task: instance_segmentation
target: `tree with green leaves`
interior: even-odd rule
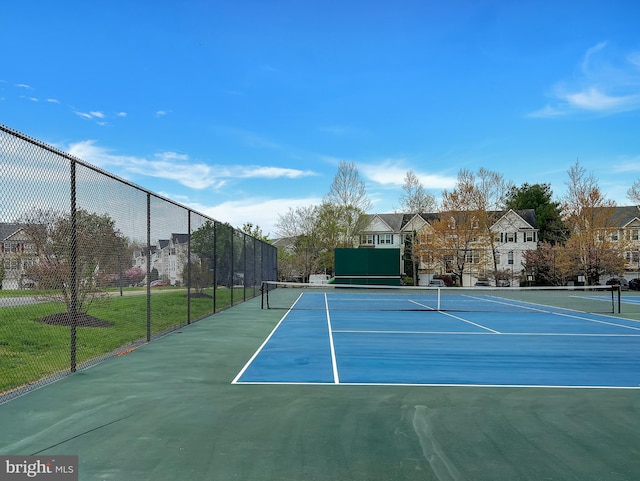
[[[245,222],[240,230],[245,233],[257,239],[265,242],[270,243],[269,237],[268,239],[269,234],[264,235],[261,227],[250,222]]]
[[[559,203],[553,201],[553,193],[550,184],[535,184],[531,185],[526,183],[518,187],[512,186],[508,191],[504,207],[515,211],[529,209],[534,209],[536,216],[536,222],[538,230],[538,239],[542,242],[546,242],[552,245],[560,244],[564,244],[568,237],[568,232],[561,217],[561,208]]]

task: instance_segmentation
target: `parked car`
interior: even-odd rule
[[[620,286],[621,290],[628,290],[629,288],[629,281],[625,278],[614,277],[606,281],[606,285],[615,286]]]
[[[440,279],[431,279],[428,285],[430,287],[446,287],[444,280]]]
[[[154,280],[156,281],[152,281],[150,285],[152,287],[156,287],[169,286],[170,284],[171,283],[167,280]]]
[[[488,282],[490,281],[482,280],[478,280],[475,284],[476,287],[491,287],[491,284]]]
[[[629,289],[636,290],[640,290],[640,278],[634,278],[629,281]]]

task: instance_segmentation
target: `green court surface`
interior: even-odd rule
[[[239,480],[316,481],[431,480],[510,481],[523,480],[628,481],[640,479],[640,389],[605,389],[446,387],[323,385],[244,385],[231,383],[281,318],[282,311],[260,311],[258,298],[186,327],[147,345],[0,405],[0,454],[78,455],[80,480],[156,481]]]

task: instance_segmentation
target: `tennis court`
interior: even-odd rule
[[[0,453],[20,455],[78,455],[80,481],[208,480],[279,481],[390,481],[468,481],[523,480],[630,481],[640,479],[640,390],[624,388],[548,388],[513,386],[376,384],[371,381],[345,382],[348,362],[338,362],[339,384],[334,383],[331,360],[319,372],[329,371],[329,381],[305,379],[303,383],[232,383],[254,355],[279,337],[290,336],[296,340],[284,344],[289,351],[296,344],[308,346],[298,364],[308,366],[314,364],[314,344],[322,335],[313,334],[313,327],[283,329],[285,311],[260,309],[260,299],[253,299],[172,333],[156,341],[0,405]],[[403,323],[413,321],[412,316],[427,315],[434,338],[449,349],[461,339],[502,338],[471,324],[449,337],[450,326],[443,312],[406,311]],[[352,309],[330,309],[333,330],[353,331]],[[336,352],[362,342],[339,337],[364,334],[335,333]],[[324,338],[328,336],[326,312],[313,308],[306,313],[324,322]],[[396,345],[386,356],[387,363],[405,350]],[[370,309],[369,331],[375,319]],[[448,311],[462,318],[468,313]],[[403,359],[404,370],[414,371]],[[577,336],[562,344],[566,349]],[[395,367],[389,378],[400,375]],[[496,324],[491,329],[508,331]],[[375,334],[365,334],[373,343]]]
[[[428,289],[420,290],[365,288],[353,289],[323,288],[305,289],[286,286],[285,293],[273,292],[270,300],[285,295],[288,300],[295,299],[275,329],[234,381],[240,383],[291,383],[440,385],[610,387],[631,388],[640,386],[640,322],[599,312],[615,311],[617,300],[609,289],[577,290],[492,290]]]

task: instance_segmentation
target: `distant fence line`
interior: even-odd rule
[[[7,127],[0,125],[0,309],[0,402],[88,365],[257,295],[262,280],[276,280],[277,261],[276,248],[239,230],[151,192]]]

